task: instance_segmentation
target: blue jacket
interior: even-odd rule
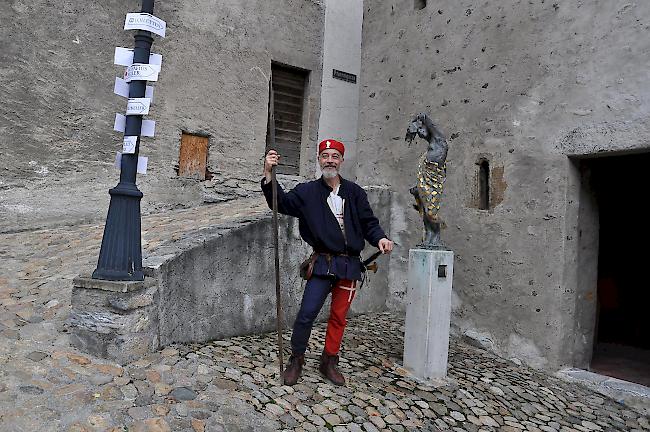
[[[386,236],[369,205],[366,192],[355,183],[342,178],[338,193],[345,201],[344,216],[345,238],[333,213],[327,203],[327,199],[332,190],[322,178],[299,184],[288,193],[278,186],[278,212],[298,218],[300,235],[315,251],[333,254],[344,254],[348,256],[335,256],[329,264],[323,255],[316,261],[313,274],[319,276],[332,276],[343,279],[361,280],[361,265],[359,256],[365,245],[365,239],[376,248],[379,241]],[[262,190],[270,208],[272,208],[272,183],[265,184],[262,178]]]

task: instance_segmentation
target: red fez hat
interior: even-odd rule
[[[326,139],[328,140],[324,140],[319,143],[318,152],[319,154],[325,150],[328,149],[334,149],[338,151],[341,155],[344,155],[345,149],[345,148],[344,144],[336,140],[330,139]]]

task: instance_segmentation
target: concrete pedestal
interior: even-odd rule
[[[404,367],[413,373],[416,378],[426,381],[445,377],[447,372],[451,305],[451,297],[454,255],[452,251],[442,250],[410,249],[409,254],[408,285],[405,327]]]
[[[71,311],[69,321],[71,331],[70,340],[72,345],[82,351],[123,364],[139,359],[142,355],[159,349],[159,327],[157,298],[158,290],[156,279],[147,277],[144,281],[111,281],[91,279],[89,275],[83,275],[74,279],[71,301]]]

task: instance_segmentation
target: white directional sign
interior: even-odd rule
[[[114,55],[114,64],[124,66],[131,66],[133,63],[133,56],[134,50],[132,49],[120,47],[116,47]],[[153,53],[151,53],[149,59],[149,64],[153,64],[161,66],[162,62],[162,55]]]
[[[146,174],[147,172],[148,161],[148,157],[138,156],[137,169],[137,173],[140,174]],[[116,155],[115,159],[115,163],[114,165],[116,169],[121,169],[122,152],[117,152]]]
[[[160,66],[153,64],[133,64],[125,69],[124,79],[126,82],[137,81],[157,81],[160,70]]]
[[[116,77],[115,80],[114,89],[114,93],[123,97],[124,97],[128,98],[129,94],[129,86],[127,82],[122,79],[123,78]]]
[[[114,93],[123,97],[128,98],[129,96],[129,85],[123,78],[115,77]],[[151,104],[153,101],[154,88],[152,86],[146,86],[145,97],[151,100]]]
[[[128,101],[126,115],[145,115],[149,113],[150,103],[150,99],[146,98],[130,98]]]
[[[143,120],[142,125],[141,131],[141,135],[147,137],[154,137],[155,133],[155,121],[153,120]]]
[[[149,103],[153,104],[154,102],[154,95],[153,97],[154,92],[154,88],[151,86],[146,86],[145,95],[146,98],[150,99],[151,102]]]
[[[137,168],[137,173],[140,174],[147,174],[148,157],[144,157],[140,156],[138,157]]]
[[[149,31],[165,38],[166,26],[166,22],[148,13],[127,13],[125,23],[124,30],[142,30]]]
[[[155,120],[142,120],[141,136],[150,137],[154,137],[155,133]],[[114,129],[115,131],[124,133],[126,124],[126,116],[120,113],[116,113],[114,125]]]
[[[114,124],[114,129],[115,131],[124,133],[125,129],[126,121],[126,116],[123,115],[119,113],[116,113]]]
[[[122,153],[125,154],[134,154],[135,152],[138,136],[124,136]]]

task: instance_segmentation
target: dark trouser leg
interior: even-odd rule
[[[293,355],[298,355],[302,354],[306,351],[313,323],[321,309],[330,291],[333,280],[321,278],[314,276],[307,282],[303,296],[301,306],[294,323],[293,331],[291,341]]]

